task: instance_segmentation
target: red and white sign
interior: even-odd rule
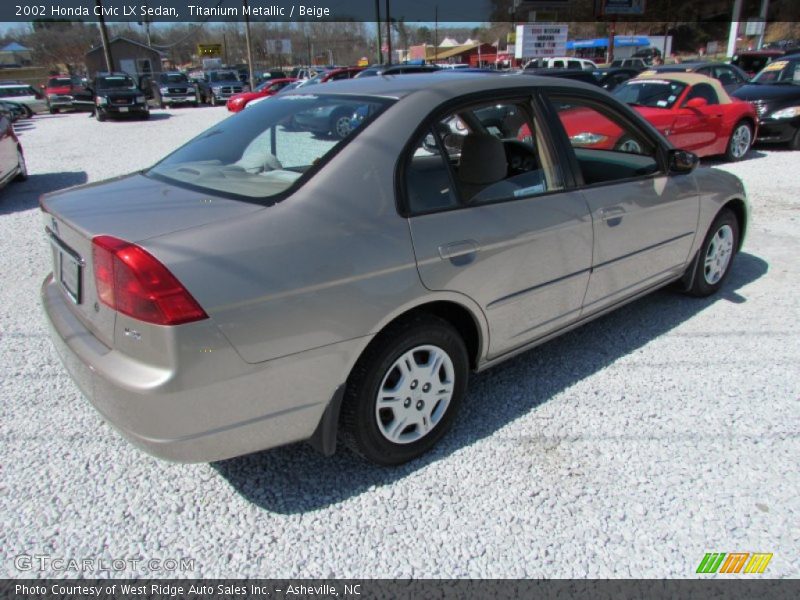
[[[516,35],[515,59],[528,58],[562,56],[566,55],[566,48],[568,32],[568,25],[561,23],[546,23],[531,23],[517,26]]]

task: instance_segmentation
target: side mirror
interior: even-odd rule
[[[686,102],[684,106],[694,109],[698,109],[708,105],[707,99],[701,97],[693,98]]]
[[[696,168],[699,163],[699,159],[697,155],[691,152],[679,149],[673,149],[669,151],[669,169],[670,173],[679,174],[685,174],[690,173]]]

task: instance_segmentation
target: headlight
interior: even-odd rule
[[[146,97],[143,95],[136,97],[136,102],[138,103],[142,103],[146,102]]]
[[[791,118],[795,117],[800,116],[800,106],[791,107],[782,109],[774,112],[770,116],[775,119],[782,119]]]
[[[594,145],[598,144],[608,139],[607,136],[589,132],[583,132],[570,137],[570,141],[575,145],[583,146]]]
[[[96,105],[101,106],[107,104],[108,102],[107,98],[105,97],[98,96],[95,101]]]
[[[161,94],[165,94],[169,93],[169,91],[168,87],[160,87],[159,89]]]

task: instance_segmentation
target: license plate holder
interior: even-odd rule
[[[119,112],[123,112],[124,113],[129,111],[129,108],[127,107],[119,107]]]
[[[58,280],[62,288],[73,301],[76,304],[80,304],[81,300],[82,284],[82,266],[76,259],[61,249],[57,247],[58,275]]]

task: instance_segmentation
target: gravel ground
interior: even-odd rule
[[[121,439],[89,406],[63,370],[45,332],[37,290],[51,265],[36,206],[37,194],[142,168],[226,115],[223,108],[156,110],[150,123],[98,123],[82,114],[37,117],[19,127],[31,174],[30,181],[0,191],[0,268],[5,284],[0,289],[0,431],[3,447],[0,487],[0,576],[78,575],[49,568],[19,571],[13,558],[21,554],[100,559],[194,558],[194,570],[139,567],[100,575],[300,577],[691,577],[705,552],[763,551],[775,553],[765,575],[784,578],[800,574],[800,477],[797,459],[800,454],[800,299],[798,295],[800,152],[758,150],[740,164],[719,166],[744,178],[754,208],[752,228],[729,282],[717,298],[698,301],[664,290],[472,379],[469,396],[453,431],[429,457],[395,470],[372,467],[343,452],[327,460],[302,444],[211,465],[176,465],[150,458]]]

